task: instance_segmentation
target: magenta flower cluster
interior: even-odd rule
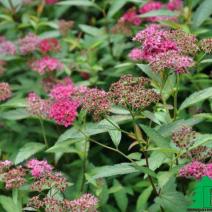
[[[212,178],[212,163],[206,164],[196,161],[194,161],[190,163],[185,165],[184,167],[180,169],[179,174],[179,175],[183,177],[190,178],[192,177],[196,179],[200,179],[204,176],[208,176],[208,177]]]
[[[48,172],[51,172],[53,168],[52,166],[48,164],[48,162],[44,160],[42,161],[40,161],[36,159],[31,159],[33,160],[29,160],[26,165],[27,168],[31,169],[31,173],[33,177],[37,178],[42,176],[43,175]]]

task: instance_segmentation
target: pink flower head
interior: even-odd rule
[[[45,73],[54,71],[62,69],[63,66],[60,61],[56,58],[51,57],[47,56],[44,57],[38,60],[33,61],[30,65],[32,69],[32,70],[36,71],[42,75],[42,74],[46,74]]]
[[[71,96],[75,91],[74,85],[73,85],[72,81],[70,81],[68,82],[56,84],[53,88],[50,93],[50,97],[55,98],[53,99],[58,100],[66,98],[70,98]]]
[[[58,0],[45,0],[46,4],[53,4],[57,3]]]
[[[41,40],[39,44],[39,48],[42,53],[52,52],[56,52],[60,50],[60,45],[57,39],[53,38],[49,38]]]
[[[1,174],[6,170],[10,168],[13,164],[12,161],[6,160],[4,161],[0,161],[0,174]]]
[[[133,8],[130,9],[121,17],[119,21],[128,23],[138,26],[140,25],[142,21],[141,20],[141,19],[137,14],[135,9]]]
[[[183,4],[182,0],[169,0],[168,5],[167,3],[167,8],[172,11],[176,10],[180,10],[182,8]]]
[[[31,169],[31,172],[32,176],[36,177],[36,178],[40,177],[46,173],[51,172],[53,168],[52,166],[47,163],[49,162],[42,160],[44,161],[35,160],[37,159],[33,159],[29,161],[28,161],[26,165],[27,167],[27,168]]]
[[[3,82],[1,83],[0,84],[0,102],[3,101],[4,101],[11,97],[12,94],[10,86],[8,83]]]
[[[18,41],[19,50],[22,56],[23,55],[24,55],[32,53],[35,51],[40,41],[40,38],[36,35],[32,33],[30,33]]]
[[[143,50],[138,48],[133,48],[135,49],[132,49],[128,56],[130,56],[128,57],[134,61],[142,60],[146,60],[147,59],[144,55],[144,54]]]
[[[212,177],[211,173],[212,171],[212,164],[206,164],[196,161],[194,161],[186,165],[182,168],[180,169],[179,174],[181,176],[189,178],[190,177],[194,177],[195,179],[199,179],[203,177],[204,176]]]
[[[77,114],[77,109],[79,105],[80,104],[76,101],[75,101],[68,99],[64,98],[66,99],[61,99],[55,102],[51,105],[50,110],[49,117],[55,120],[57,124],[62,125],[66,127],[70,126],[76,118]]]
[[[150,25],[150,26],[143,30],[137,33],[133,40],[142,43],[142,49],[138,50],[138,49],[133,50],[130,54],[130,57],[135,59],[138,60],[145,60],[149,62],[154,58],[157,54],[169,51],[171,50],[176,51],[178,50],[177,45],[175,42],[168,38],[168,33],[169,32],[157,25]]]
[[[9,41],[3,40],[4,41],[0,42],[0,54],[5,55],[10,55],[12,56],[16,54],[16,47],[13,43]]]

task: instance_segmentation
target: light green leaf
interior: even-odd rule
[[[28,142],[30,143],[26,143],[18,152],[15,159],[15,164],[18,164],[29,158],[38,152],[39,152],[45,148],[45,145],[40,143],[34,142]]]
[[[145,125],[140,125],[141,127],[147,135],[154,143],[156,146],[164,148],[168,148],[170,143],[170,140],[169,139],[164,137],[154,129],[149,127]]]
[[[153,10],[149,12],[145,13],[141,15],[138,15],[143,18],[149,17],[160,16],[171,16],[169,17],[173,16],[177,16],[178,14],[177,12],[169,11],[171,10],[162,9],[160,10]]]
[[[142,112],[142,116],[143,115],[147,118],[154,122],[155,123],[159,125],[161,125],[160,121],[158,120],[154,113],[153,113],[149,111],[145,110],[146,111]]]
[[[205,20],[209,18],[212,13],[212,1],[210,0],[206,0],[202,1],[200,5],[195,12],[193,16],[193,18],[192,23],[194,27],[198,27],[201,26],[201,25]]]
[[[198,134],[194,141],[194,145],[189,149],[191,149],[195,148],[201,145],[208,146],[208,147],[212,147],[212,134]]]
[[[21,210],[19,206],[15,204],[12,198],[5,196],[1,195],[0,198],[0,203],[2,206],[6,211],[7,212],[21,212]]]
[[[81,24],[79,26],[82,31],[95,37],[97,37],[105,35],[104,31],[101,29],[99,29],[95,27],[87,25]]]
[[[114,0],[112,3],[111,7],[109,8],[108,15],[109,18],[113,17],[119,10],[120,12],[120,9],[129,1],[127,0]]]
[[[152,188],[151,186],[147,188],[139,195],[139,196],[137,200],[136,207],[136,212],[140,212],[144,210],[146,208],[148,200],[152,192]]]
[[[185,99],[183,103],[181,105],[179,109],[180,110],[182,110],[192,105],[205,100],[209,98],[212,98],[212,87],[210,87],[205,89],[194,93]]]
[[[9,107],[13,108],[26,107],[26,100],[24,99],[15,99],[17,98],[9,100],[5,103],[1,104],[0,103],[0,107],[11,108]]]
[[[75,6],[79,6],[90,7],[94,7],[100,9],[99,6],[91,1],[87,0],[68,0],[64,1],[61,1],[56,4],[60,5]]]
[[[156,73],[152,71],[149,65],[145,64],[137,64],[138,67],[149,77],[157,82],[159,82],[160,84],[161,80],[159,74]]]
[[[175,87],[176,80],[176,76],[174,73],[170,75],[169,76],[166,81],[162,91],[162,95],[165,100],[167,100],[169,97],[173,92],[174,87]]]
[[[6,119],[9,120],[19,120],[28,118],[30,116],[28,112],[27,113],[26,109],[15,109],[17,110],[13,110],[5,112],[0,113],[0,118]]]
[[[88,174],[94,179],[109,177],[119,175],[128,174],[138,172],[138,169],[137,169],[130,164],[132,163],[119,163],[121,164],[117,164],[109,166],[110,165],[106,166],[97,167],[95,168],[90,170],[90,172]],[[145,163],[145,161],[141,161],[143,162],[138,165],[146,164]]]

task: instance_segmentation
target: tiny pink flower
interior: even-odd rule
[[[58,0],[45,0],[46,4],[53,4],[57,3]]]
[[[182,8],[183,4],[182,0],[169,0],[168,5],[167,3],[167,8],[172,11],[176,10],[180,10]]]
[[[119,21],[128,23],[138,26],[140,25],[142,21],[141,20],[141,19],[137,14],[135,9],[133,8],[130,9],[121,17]]]
[[[10,85],[7,83],[3,82],[1,83],[0,84],[0,102],[3,101],[4,101],[10,98],[12,94]]]
[[[4,55],[8,55],[12,56],[16,54],[16,47],[12,42],[8,41],[5,40],[5,41],[0,42],[0,54]]]

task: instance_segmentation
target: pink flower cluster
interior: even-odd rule
[[[0,84],[0,102],[3,101],[4,101],[11,97],[12,94],[10,85],[7,83],[3,82],[1,83]]]
[[[125,13],[124,14],[119,20],[119,22],[129,23],[134,25],[139,26],[141,23],[142,22],[140,17],[138,15],[135,8],[132,8],[130,9]]]
[[[61,62],[56,58],[48,56],[46,56],[40,59],[36,60],[35,60],[31,62],[30,66],[32,69],[33,70],[41,74],[42,75],[46,73],[51,72],[62,69],[63,66]]]
[[[129,55],[132,60],[145,60],[149,62],[153,61],[152,60],[157,54],[173,50],[177,51],[178,49],[176,43],[168,38],[167,34],[167,30],[166,30],[157,25],[154,24],[149,26],[145,29],[137,33],[133,39],[135,41],[139,41],[142,45],[142,49],[139,50],[137,47],[136,50],[132,50],[132,51]]]
[[[36,178],[40,177],[46,173],[49,172],[51,172],[53,168],[52,166],[48,164],[48,162],[44,160],[42,161],[40,161],[36,159],[31,159],[33,160],[28,161],[26,165],[27,168],[31,169],[31,174]]]
[[[33,93],[29,93],[27,99],[27,108],[28,112],[29,112],[34,115],[42,118],[48,118],[49,114],[49,109],[51,102],[47,100],[41,99],[36,93],[32,92]]]
[[[49,113],[49,117],[53,119],[58,123],[56,124],[62,125],[66,127],[70,126],[76,118],[77,114],[77,109],[79,105],[78,102],[68,99],[60,99],[60,100],[55,102],[51,105]]]
[[[60,45],[57,39],[53,38],[46,38],[48,39],[44,39],[40,41],[38,46],[40,51],[43,53],[52,52],[58,52],[60,49]]]
[[[191,67],[195,64],[192,58],[186,55],[195,52],[197,48],[195,44],[190,41],[194,41],[193,36],[188,35],[184,33],[178,32],[174,33],[174,32],[161,27],[161,26],[155,24],[151,24],[145,29],[139,32],[134,36],[133,40],[138,42],[143,46],[140,48],[134,48],[129,54],[130,58],[135,61],[143,60],[150,63],[152,70],[158,72],[162,70],[168,69],[172,69],[178,73],[185,73],[189,67]],[[182,35],[187,36],[189,41],[185,41],[185,39],[179,39]]]
[[[180,169],[179,174],[180,176],[190,178],[190,177],[194,177],[195,179],[199,179],[203,177],[203,176],[207,176],[211,178],[212,178],[212,163],[206,164],[196,161],[194,161],[186,165],[182,168]]]
[[[41,41],[41,39],[36,35],[32,33],[27,34],[25,37],[24,37],[18,40],[18,44],[20,53],[21,55],[25,55],[33,53],[37,48],[38,45]]]
[[[5,55],[12,56],[16,54],[16,48],[15,43],[14,45],[11,41],[7,41],[4,37],[1,37],[0,42],[0,54]]]

